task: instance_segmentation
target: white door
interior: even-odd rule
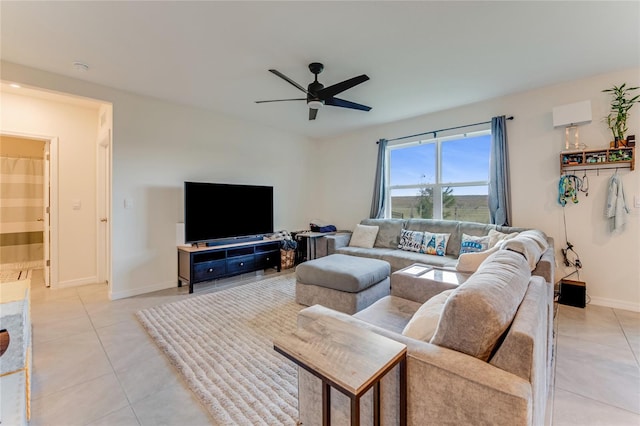
[[[97,201],[98,223],[98,245],[97,250],[98,282],[109,282],[110,239],[110,158],[111,136],[111,130],[107,128],[99,137],[97,161],[98,185],[97,189],[98,197]]]
[[[43,184],[44,186],[43,191],[44,195],[43,218],[43,235],[44,257],[44,279],[46,287],[50,287],[50,208],[50,142],[46,141],[44,144],[44,169]]]

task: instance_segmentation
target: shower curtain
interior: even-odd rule
[[[2,156],[0,160],[0,263],[4,268],[9,267],[21,268],[25,265],[36,266],[43,264],[44,252],[43,242],[44,174],[44,160],[37,158],[19,158]]]

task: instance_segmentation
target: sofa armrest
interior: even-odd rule
[[[532,272],[532,276],[533,275],[541,276],[548,283],[553,286],[554,285],[555,265],[555,258],[554,247],[552,243],[549,248],[543,253],[535,268]]]
[[[336,249],[348,246],[351,236],[351,232],[345,232],[343,233],[338,233],[333,235],[329,235],[324,237],[327,242],[327,255],[334,254],[336,253]]]
[[[303,327],[308,323],[327,316],[341,320],[354,326],[369,330],[407,345],[408,424],[423,424],[425,419],[431,419],[438,424],[481,424],[504,425],[526,425],[532,423],[532,388],[529,382],[517,376],[471,356],[449,349],[413,339],[381,328],[345,314],[316,304],[299,312],[298,319],[298,326]],[[301,406],[310,407],[307,399],[318,399],[318,395],[306,395],[305,392],[311,392],[310,387],[303,387],[300,394]],[[396,382],[384,387],[397,389],[398,374],[392,376]],[[383,417],[396,418],[396,412],[383,414]],[[383,398],[394,398],[398,396],[383,392]],[[304,417],[316,418],[316,414],[305,413]],[[394,406],[383,401],[383,407]],[[319,388],[312,391],[320,392]]]

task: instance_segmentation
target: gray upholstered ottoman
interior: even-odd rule
[[[388,262],[380,260],[339,254],[333,254],[328,256],[305,262],[296,267],[296,302],[308,306],[319,304],[349,314],[353,314],[367,307],[376,301],[390,293],[390,266]]]

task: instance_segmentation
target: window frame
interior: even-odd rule
[[[417,191],[424,188],[432,188],[433,200],[433,219],[439,220],[443,220],[443,212],[442,197],[443,189],[449,187],[453,188],[477,186],[486,186],[488,194],[490,179],[490,173],[487,169],[487,181],[441,182],[442,174],[442,143],[448,141],[480,136],[491,135],[491,129],[485,129],[471,132],[459,133],[453,135],[441,136],[437,136],[431,139],[421,139],[395,144],[388,144],[386,148],[385,157],[385,207],[384,218],[392,218],[392,191],[396,189],[416,189]],[[435,183],[419,183],[403,185],[391,185],[391,152],[395,150],[408,148],[424,144],[435,144]]]

